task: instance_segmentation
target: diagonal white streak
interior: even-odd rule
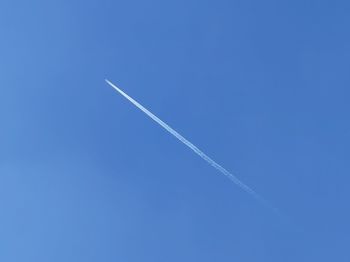
[[[215,168],[220,172],[227,177],[242,189],[250,194],[260,202],[261,202],[265,205],[269,206],[273,209],[267,202],[265,199],[264,199],[252,189],[241,181],[235,176],[228,171],[208,156],[193,144],[164,122],[148,110],[135,100],[125,93],[120,89],[108,80],[106,79],[105,81],[118,92],[133,104],[147,115],[180,141],[187,146],[199,156],[203,159],[209,164]]]

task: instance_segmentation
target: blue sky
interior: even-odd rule
[[[139,1],[4,1],[0,3],[0,244],[0,261],[18,261],[153,261],[349,261],[350,221],[349,133],[350,5],[349,1],[220,1]],[[105,77],[111,80],[267,199],[280,210],[284,218],[277,216],[212,168],[154,123],[104,82]]]

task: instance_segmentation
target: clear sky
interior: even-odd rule
[[[30,1],[2,0],[0,7],[0,261],[13,262],[109,261],[138,262],[176,261],[307,262],[349,261],[350,225],[349,103],[350,87],[350,2],[343,0],[313,1],[305,0],[283,1],[234,0],[120,1],[105,0],[93,1]],[[153,112],[278,208],[284,217],[276,215],[215,170],[141,112],[104,82],[106,77]]]

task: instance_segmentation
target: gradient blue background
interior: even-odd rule
[[[185,0],[175,1],[28,1],[2,0],[0,7],[0,261],[60,261],[202,261],[309,261],[350,261],[349,121],[350,69],[350,1],[260,1],[256,0],[214,1]],[[262,195],[281,211],[284,218],[277,216],[208,165],[149,119],[106,84],[104,78],[110,79]]]

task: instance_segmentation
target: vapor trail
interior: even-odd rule
[[[179,140],[188,147],[209,164],[215,168],[220,172],[227,177],[242,189],[251,195],[260,202],[276,211],[278,211],[269,204],[269,203],[252,189],[241,181],[234,175],[232,174],[208,156],[198,148],[185,138],[168,125],[144,107],[139,103],[129,96],[116,86],[112,83],[109,80],[105,79],[106,82],[117,91],[147,115]]]

